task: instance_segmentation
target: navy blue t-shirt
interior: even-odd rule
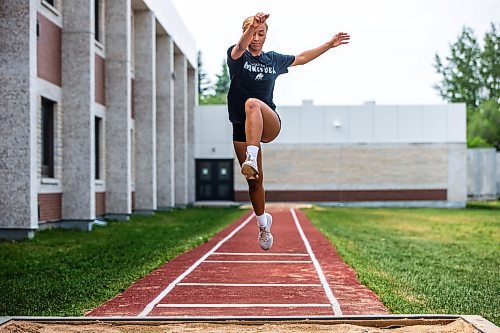
[[[271,109],[275,110],[276,106],[273,102],[273,92],[276,78],[280,75],[288,72],[288,67],[295,61],[295,56],[291,55],[284,55],[274,52],[263,52],[258,56],[253,56],[247,49],[241,57],[236,60],[232,59],[231,52],[234,45],[227,50],[227,62],[229,70],[231,82],[228,94],[228,106],[229,118],[232,123],[244,123],[246,118],[245,113],[245,103],[248,98],[256,98],[267,104]]]

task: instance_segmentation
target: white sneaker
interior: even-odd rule
[[[264,227],[259,226],[259,234],[258,238],[260,246],[262,250],[266,251],[270,250],[273,244],[273,237],[270,230],[272,225],[272,218],[271,214],[267,213],[265,213],[267,221],[267,225]]]
[[[247,158],[245,162],[242,164],[241,173],[248,179],[257,179],[259,178],[259,174],[257,160],[257,156],[255,155],[248,155],[247,153]]]

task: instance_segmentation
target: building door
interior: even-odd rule
[[[233,159],[196,159],[196,201],[218,200],[223,201],[234,201],[233,163]]]

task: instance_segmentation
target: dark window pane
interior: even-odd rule
[[[95,40],[100,41],[101,41],[100,30],[99,31],[100,25],[100,8],[99,6],[100,2],[99,0],[95,0],[94,14],[95,18],[95,23],[94,21],[95,29]]]
[[[211,166],[209,162],[201,162],[199,166],[199,179],[202,180],[209,180],[212,178],[211,171]]]
[[[101,118],[97,117],[95,117],[95,179],[101,179],[100,174],[101,176],[100,164],[101,166],[100,160],[101,136],[100,131],[101,133]]]
[[[228,180],[230,177],[228,168],[223,167],[219,169],[219,179],[222,180]]]
[[[52,101],[42,97],[42,127],[41,131],[42,145],[41,149],[42,153],[42,177],[54,178],[54,107],[55,103]]]
[[[230,162],[226,161],[219,161],[218,164],[218,179],[221,180],[230,180],[232,177],[232,166]]]

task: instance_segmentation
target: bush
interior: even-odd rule
[[[486,148],[493,147],[492,145],[487,142],[486,141],[486,140],[481,137],[476,137],[478,136],[472,138],[468,138],[467,140],[467,144],[468,148]]]
[[[500,149],[500,106],[498,102],[493,100],[482,101],[478,108],[469,108],[467,114],[467,127],[468,147],[496,147],[497,150]]]

